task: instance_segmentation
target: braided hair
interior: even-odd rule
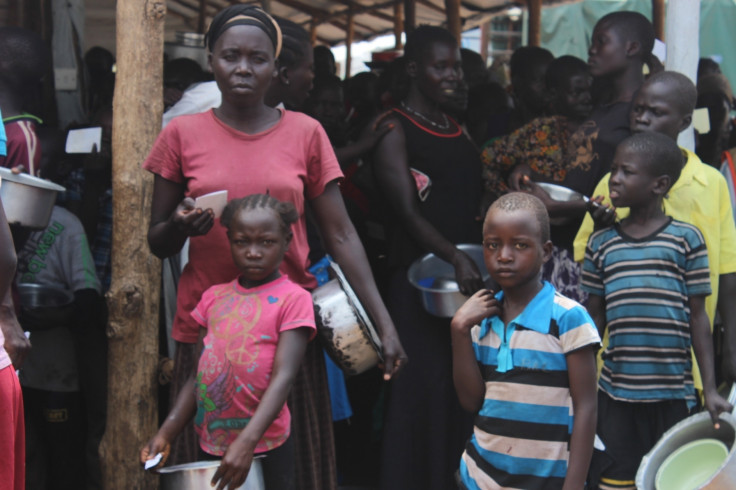
[[[266,208],[274,210],[279,217],[282,223],[282,229],[286,235],[291,235],[291,226],[299,220],[299,215],[293,203],[281,201],[267,194],[253,194],[237,199],[231,200],[223,210],[220,220],[221,224],[229,230],[233,219],[241,211]]]

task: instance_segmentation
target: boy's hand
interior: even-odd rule
[[[732,412],[734,407],[714,390],[713,390],[705,394],[705,408],[709,413],[715,428],[720,428],[719,415],[722,412]]]
[[[194,206],[194,201],[191,197],[187,197],[177,206],[172,216],[173,224],[187,236],[197,236],[204,235],[211,229],[214,224],[214,214],[211,209],[203,210]]]
[[[157,434],[141,449],[140,456],[140,461],[141,465],[145,465],[145,462],[155,457],[158,453],[162,453],[161,461],[152,469],[157,469],[163,467],[170,454],[171,447],[169,442],[159,434]]]
[[[487,289],[481,289],[471,296],[460,308],[456,313],[451,322],[451,328],[457,332],[468,331],[473,326],[478,324],[485,318],[496,315],[500,315],[501,311],[501,306],[497,299],[493,296],[493,292]]]
[[[217,490],[223,490],[227,488],[238,488],[244,483],[248,475],[254,456],[253,448],[249,449],[247,444],[237,439],[226,449],[226,451],[217,470],[210,483],[213,488],[217,484]]]
[[[594,222],[594,229],[597,230],[611,226],[614,224],[617,217],[614,206],[607,204],[603,204],[603,196],[596,196],[587,202],[587,209],[591,216]]]

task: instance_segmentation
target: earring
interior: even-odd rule
[[[289,81],[288,79],[284,81],[285,85],[290,85],[290,79]]]

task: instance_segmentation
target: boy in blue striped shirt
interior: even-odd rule
[[[596,416],[596,372],[594,354],[600,342],[597,331],[585,309],[576,302],[557,293],[549,283],[540,281],[541,266],[550,256],[552,248],[547,211],[541,201],[530,194],[517,192],[504,195],[493,203],[486,216],[483,228],[484,259],[487,269],[502,291],[496,294],[484,289],[472,296],[457,312],[451,323],[454,384],[461,404],[468,411],[477,412],[474,431],[461,458],[458,476],[459,487],[463,489],[583,489],[593,448]]]
[[[668,429],[687,416],[696,403],[690,349],[692,343],[702,375],[706,408],[718,428],[718,412],[731,410],[730,406],[716,391],[714,379],[713,350],[708,317],[705,310],[705,297],[711,294],[707,250],[702,234],[695,226],[672,219],[663,212],[663,198],[680,175],[682,153],[673,140],[665,135],[653,132],[638,133],[623,141],[618,147],[613,161],[609,183],[610,197],[614,207],[630,207],[630,215],[613,226],[601,230],[591,235],[586,249],[583,269],[582,288],[589,293],[588,310],[598,326],[601,337],[608,327],[610,341],[602,356],[603,366],[599,382],[597,432],[606,448],[604,453],[596,453],[591,473],[592,481],[601,489],[634,488],[636,474],[642,458]]]

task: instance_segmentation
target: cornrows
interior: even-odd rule
[[[280,217],[285,232],[290,232],[291,225],[299,220],[299,215],[293,203],[281,201],[267,194],[253,194],[237,199],[231,200],[224,209],[220,219],[222,225],[229,229],[233,218],[238,212],[254,209],[264,208],[273,209]]]

